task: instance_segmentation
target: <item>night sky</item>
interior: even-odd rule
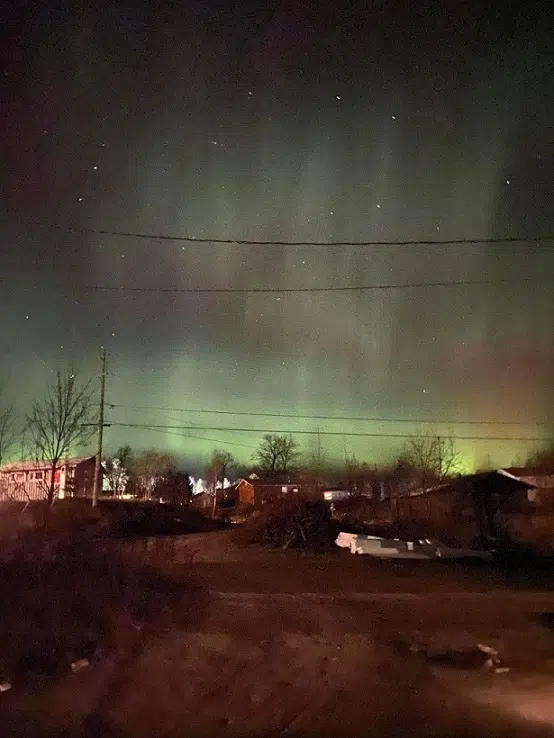
[[[263,4],[219,0],[182,3],[14,3],[2,32],[0,284],[0,372],[22,412],[52,377],[53,368],[74,360],[88,373],[97,370],[101,343],[110,350],[108,396],[111,422],[184,426],[170,431],[111,427],[107,434],[108,449],[126,441],[137,447],[158,447],[202,464],[216,444],[247,461],[261,434],[192,430],[187,433],[211,440],[187,439],[186,425],[197,426],[400,434],[421,429],[458,435],[544,437],[552,434],[554,371],[554,242],[500,244],[306,247],[223,245],[99,235],[98,230],[202,238],[274,241],[398,241],[549,236],[554,233],[554,56],[548,4],[522,3],[503,11],[470,2],[332,4],[295,1]],[[507,284],[299,294],[180,294],[85,290],[82,286],[272,288],[361,286],[461,280],[513,280]],[[322,442],[330,456],[341,457],[345,449],[372,463],[390,462],[402,444],[402,439],[327,436]],[[522,461],[538,443],[460,441],[466,467]],[[137,406],[410,419],[406,423],[251,417],[142,409]],[[478,425],[479,420],[518,421],[524,425]],[[315,438],[299,436],[307,450]]]

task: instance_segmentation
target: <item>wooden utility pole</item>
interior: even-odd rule
[[[101,464],[103,449],[104,412],[105,402],[106,365],[106,349],[102,346],[101,361],[101,378],[100,405],[98,429],[98,443],[95,464],[92,503],[93,508],[97,506],[98,498],[100,489],[101,469]]]

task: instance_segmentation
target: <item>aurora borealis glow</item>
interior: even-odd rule
[[[120,422],[314,430],[411,433],[423,424],[227,417],[132,409],[141,406],[421,419],[551,421],[554,374],[554,289],[543,277],[554,273],[554,244],[326,248],[197,244],[77,234],[48,226],[256,240],[364,241],[552,235],[553,231],[554,97],[550,24],[547,10],[528,4],[499,12],[482,10],[479,3],[374,4],[368,10],[280,1],[263,10],[253,4],[215,1],[189,4],[101,3],[92,10],[71,2],[48,5],[28,16],[16,2],[5,33],[3,69],[9,113],[2,122],[4,215],[0,234],[3,326],[0,370],[22,405],[49,380],[49,369],[70,358],[95,371],[100,343],[111,351],[108,401],[125,407],[111,409],[109,419]],[[220,295],[101,293],[71,289],[76,284],[181,287],[311,287],[470,279],[508,279],[541,274],[541,283],[322,294]],[[106,442],[166,448],[185,458],[204,461],[215,444],[160,431],[112,427]],[[460,442],[467,466],[523,460],[537,443]],[[463,435],[546,436],[553,427],[447,425],[427,427]],[[385,438],[348,438],[346,444],[360,458],[379,463],[393,458],[402,442]],[[249,458],[257,435],[211,431],[190,433],[218,439],[239,457]],[[346,440],[340,436],[323,441],[330,455],[342,456]]]

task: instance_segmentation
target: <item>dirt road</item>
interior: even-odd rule
[[[89,669],[39,688],[16,690],[0,695],[0,731],[7,736],[114,736],[139,738],[171,736],[468,736],[554,736],[554,635],[540,614],[554,611],[554,596],[543,584],[541,575],[525,584],[523,573],[510,574],[488,567],[462,567],[442,562],[377,561],[348,554],[320,558],[239,550],[225,534],[206,534],[187,541],[198,550],[184,563],[163,566],[190,589],[186,605],[161,627],[148,625],[133,631],[119,654],[110,654]],[[410,647],[472,649],[478,642],[496,648],[508,673],[498,674],[478,665],[462,671],[410,653]]]

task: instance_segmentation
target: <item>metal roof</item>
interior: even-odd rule
[[[429,488],[415,492],[411,494],[401,495],[401,497],[418,497],[424,495],[435,493],[463,484],[477,485],[481,486],[488,481],[493,484],[497,483],[501,480],[516,488],[535,489],[534,485],[507,472],[504,470],[500,469],[495,471],[482,472],[470,475],[460,476]]]
[[[0,467],[0,473],[10,473],[20,471],[24,471],[47,470],[51,468],[50,462],[38,460],[39,461],[21,461],[11,462]],[[61,468],[67,466],[74,467],[85,461],[94,461],[94,457],[87,456],[89,457],[74,457],[61,461],[58,468]]]

